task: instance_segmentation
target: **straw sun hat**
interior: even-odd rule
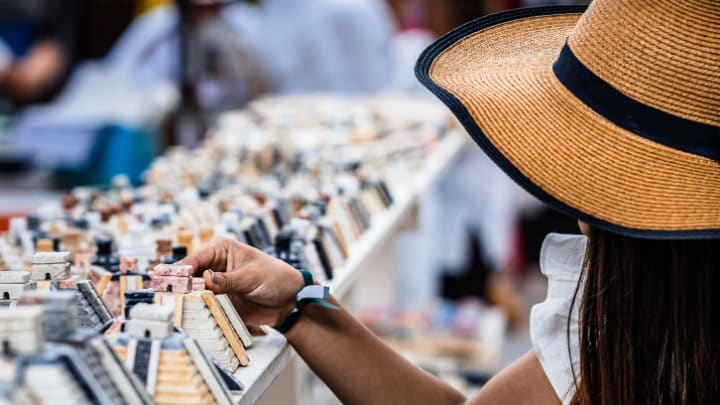
[[[601,228],[620,234],[648,238],[683,239],[720,237],[720,0],[596,0],[586,9],[574,7],[548,7],[517,10],[488,16],[467,24],[442,37],[422,54],[415,69],[420,81],[448,105],[474,139],[501,168],[529,192],[559,210]]]

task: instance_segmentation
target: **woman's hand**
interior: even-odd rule
[[[195,275],[203,274],[207,288],[214,292],[227,294],[245,322],[251,325],[276,325],[282,322],[296,306],[296,294],[305,286],[301,273],[286,263],[249,246],[228,238],[216,238],[179,263],[192,265]]]
[[[451,387],[414,366],[386,346],[346,310],[334,310],[318,305],[306,305],[298,321],[286,335],[288,341],[319,377],[323,379],[344,404],[442,404],[453,405],[462,403],[465,399]],[[296,294],[305,286],[301,273],[285,263],[248,246],[227,238],[217,238],[180,262],[192,265],[196,275],[207,269],[203,274],[207,287],[215,292],[228,294],[244,320],[251,325],[276,325],[283,321],[296,305]],[[330,303],[338,304],[331,296]]]

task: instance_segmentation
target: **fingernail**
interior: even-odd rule
[[[214,285],[218,283],[217,278],[217,277],[213,271],[209,269],[207,270],[206,270],[210,275],[211,279]]]

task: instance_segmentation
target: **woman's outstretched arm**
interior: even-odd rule
[[[466,400],[461,394],[445,383],[411,364],[387,346],[355,318],[342,308],[337,310],[311,304],[304,307],[299,320],[286,335],[290,343],[311,368],[330,388],[344,404],[462,404]],[[276,325],[283,321],[296,305],[296,296],[304,284],[301,274],[290,266],[253,248],[230,239],[218,238],[182,261],[192,265],[196,274],[202,274],[209,289],[219,293],[227,293],[243,319],[250,325]],[[555,404],[559,402],[546,378],[534,353],[530,352],[490,381],[470,403],[475,404]],[[341,305],[331,298],[332,304]]]
[[[465,397],[445,383],[413,365],[387,346],[355,318],[343,309],[333,310],[317,306],[306,306],[300,319],[287,335],[289,341],[310,367],[331,389],[336,396],[345,404],[461,404],[465,402]]]

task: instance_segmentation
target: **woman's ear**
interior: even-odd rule
[[[578,223],[580,230],[584,235],[589,236],[590,230],[590,226],[586,223],[582,221],[578,220]]]

